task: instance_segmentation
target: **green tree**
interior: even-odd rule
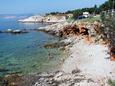
[[[79,9],[74,11],[73,12],[73,18],[76,19],[77,19],[78,16],[82,15],[82,13],[81,9]]]
[[[96,4],[94,7],[94,12],[95,14],[99,14],[99,10]]]

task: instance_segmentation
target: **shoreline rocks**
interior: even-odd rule
[[[0,31],[0,33],[6,33],[17,34],[21,34],[28,33],[28,31],[24,29],[23,30],[15,29],[17,30],[10,29],[6,29],[8,30]]]
[[[91,37],[89,36],[95,31],[91,32],[90,30],[94,29],[94,25],[87,25],[81,24],[76,26],[76,25],[72,23],[73,24],[68,23],[65,23],[61,24],[56,24],[49,26],[43,27],[38,29],[38,31],[42,31],[47,33],[62,37],[64,37],[68,38],[67,41],[70,37],[70,42],[71,42],[74,44],[69,47],[69,51],[70,55],[68,59],[63,63],[62,70],[57,71],[52,73],[41,73],[33,75],[31,74],[29,75],[19,76],[19,79],[15,79],[17,78],[17,74],[14,80],[18,80],[18,85],[17,85],[17,81],[13,81],[7,84],[13,83],[14,86],[16,85],[18,86],[108,86],[106,82],[107,80],[104,78],[103,80],[102,77],[98,76],[101,72],[102,75],[103,71],[104,68],[105,70],[109,62],[107,61],[105,61],[104,57],[106,56],[103,50],[101,45],[96,45],[95,39],[94,38],[92,45],[90,42],[89,44],[86,42],[89,42]],[[62,46],[66,46],[66,45],[54,43],[55,44],[47,44],[43,47],[50,48],[58,47]],[[99,79],[92,78],[92,75],[89,74],[91,73],[95,75],[93,76],[95,77],[99,77]],[[102,55],[99,57],[97,57],[97,54]],[[67,71],[67,72],[63,70],[64,68],[64,66]],[[72,40],[72,37],[75,37],[75,39],[73,38]],[[98,74],[96,76],[94,73]],[[15,76],[11,76],[11,78],[13,77]],[[20,82],[19,84],[19,80],[21,80]],[[90,26],[90,28],[87,27]],[[100,35],[99,33],[98,37]],[[94,70],[97,69],[96,71]],[[101,71],[102,69],[102,72],[99,71]],[[101,48],[102,50],[100,50]],[[104,63],[104,67],[103,65]],[[88,70],[88,74],[87,72]],[[5,78],[7,78],[6,76]],[[93,62],[95,63],[92,63]],[[108,71],[107,72],[108,74]],[[10,81],[10,78],[9,79]]]
[[[69,43],[61,42],[56,43],[58,42],[55,43],[47,44],[44,45],[44,48],[57,48],[64,47],[69,45]]]
[[[5,86],[76,86],[76,84],[80,85],[81,86],[84,82],[87,84],[98,84],[90,78],[85,78],[87,77],[83,74],[79,72],[69,73],[70,74],[66,73],[65,73],[62,71],[57,71],[55,72],[45,73],[41,73],[33,75],[27,75],[21,76],[13,74],[15,75],[12,75],[6,76],[4,79],[7,85]],[[84,84],[83,86],[85,86]],[[81,82],[81,85],[80,84]]]
[[[92,62],[96,60],[97,61],[100,60],[98,58],[95,58],[96,55],[94,56],[92,55],[93,53],[91,53],[91,56],[89,55],[90,52],[93,52],[93,51],[89,51],[90,50],[94,47],[94,50],[96,50],[95,47],[97,48],[97,50],[99,49],[98,46],[103,48],[102,51],[99,52],[98,51],[94,51],[94,54],[97,53],[97,52],[100,53],[100,57],[101,59],[100,59],[102,61],[102,64],[101,63],[98,65],[98,62],[97,63],[98,66],[99,66],[99,68],[96,68],[97,71],[97,76],[99,72],[99,69],[101,71],[102,70],[103,71],[103,68],[105,68],[105,66],[104,65],[106,65],[108,68],[110,65],[109,65],[110,63],[109,63],[109,60],[108,61],[105,61],[104,57],[105,58],[105,56],[108,56],[108,54],[106,55],[106,53],[105,54],[103,50],[109,46],[105,43],[106,44],[106,47],[104,48],[104,45],[101,44],[101,43],[106,42],[104,41],[103,33],[102,32],[104,28],[103,28],[103,25],[100,23],[98,24],[94,22],[94,23],[91,24],[91,23],[87,23],[85,24],[84,23],[82,24],[82,23],[79,24],[79,23],[72,23],[71,25],[70,23],[61,23],[61,24],[54,24],[54,25],[46,26],[46,27],[39,28],[39,30],[41,30],[42,31],[43,30],[45,32],[46,31],[48,34],[49,32],[53,32],[56,36],[64,37],[67,38],[69,40],[69,37],[70,39],[72,38],[75,37],[75,39],[69,41],[72,42],[73,41],[74,43],[76,43],[77,46],[74,46],[75,44],[72,47],[71,46],[69,50],[71,51],[69,52],[70,53],[70,56],[68,61],[68,66],[69,66],[67,70],[73,69],[72,68],[74,68],[74,64],[75,64],[75,69],[77,64],[78,65],[78,63],[81,64],[81,65],[78,66],[79,69],[79,66],[81,67],[82,66],[82,69],[85,68],[85,65],[84,66],[82,66],[82,62],[86,62],[84,64],[87,63],[88,64],[88,61],[89,61],[89,64],[91,63],[90,60],[94,60]],[[106,83],[107,79],[105,78],[105,79],[103,79],[104,81],[100,83],[100,82],[95,83],[95,82],[91,82],[91,84],[90,85],[88,85],[88,83],[87,82],[82,82],[82,84],[84,84],[83,86],[86,86],[87,83],[87,86],[101,86],[101,83],[102,83],[103,86],[109,86],[107,85],[107,82]],[[86,70],[88,69],[88,72],[90,72],[90,70],[92,70],[91,72],[93,71],[94,73],[93,68],[90,69],[90,68],[87,68],[87,67],[90,67],[90,65],[86,65],[87,67],[86,67]],[[77,50],[81,51],[81,53],[84,54],[82,55],[80,54],[81,56],[77,55],[77,53],[79,54],[80,52],[78,53]],[[93,79],[91,81],[97,79],[93,77],[94,75],[93,76],[91,75],[91,76],[89,75],[90,73],[89,73],[87,77],[89,76],[89,77],[93,77]],[[69,86],[69,85],[67,85],[67,83],[63,83],[63,85],[60,85],[60,86]],[[90,48],[89,50],[85,49],[82,50],[82,46],[84,48],[86,47],[86,48]],[[92,68],[94,64],[94,67],[97,65],[92,63],[91,65],[92,65]],[[76,83],[76,85],[75,86],[77,86],[78,84],[81,84],[81,82],[80,83]],[[74,51],[72,51],[70,49],[73,48]],[[82,42],[80,42],[81,44],[79,44],[79,41],[81,41],[82,40]],[[87,72],[83,70],[81,72]],[[102,77],[99,78],[101,81]],[[87,59],[85,57],[84,55],[86,55]],[[82,60],[82,56],[84,57]],[[71,63],[70,63],[70,60],[71,60]],[[73,71],[73,73],[76,71]],[[83,46],[82,44],[84,44]],[[91,46],[93,46],[93,47],[91,47]],[[87,53],[88,55],[86,55]],[[73,56],[71,56],[72,54]],[[77,56],[79,57],[77,58]],[[90,57],[92,57],[92,59]],[[106,62],[107,64],[105,64]],[[102,64],[104,64],[103,66]],[[70,64],[71,66],[69,66]],[[102,69],[100,69],[102,67]],[[72,86],[74,86],[73,84]],[[78,46],[77,43],[78,43]],[[89,51],[89,54],[88,51]],[[102,54],[102,57],[101,57]],[[81,57],[81,60],[80,57]],[[73,66],[72,66],[73,63]],[[84,42],[82,43],[82,42]],[[85,44],[85,43],[87,43]],[[98,45],[98,44],[100,44]],[[92,45],[90,46],[90,45]],[[77,48],[77,47],[79,47]],[[77,59],[79,59],[77,60]],[[81,63],[80,62],[81,61]],[[111,63],[111,64],[113,64]],[[71,68],[71,67],[73,67]],[[110,77],[108,76],[108,77]],[[93,45],[94,45],[94,46]],[[89,46],[89,47],[88,46]],[[91,48],[90,47],[91,47]],[[86,51],[85,50],[86,50]],[[87,52],[86,52],[87,51]],[[84,52],[84,53],[83,53]],[[89,56],[88,55],[89,55]],[[80,60],[80,61],[79,61]],[[65,63],[65,62],[64,62]],[[95,63],[96,63],[96,62]],[[66,66],[67,66],[67,65]],[[100,66],[99,66],[100,65]],[[110,69],[110,68],[109,68]],[[109,73],[109,72],[108,72]],[[86,74],[87,74],[87,73]],[[103,75],[103,74],[102,74]],[[65,84],[65,85],[64,85]],[[94,85],[95,84],[95,85]],[[106,85],[105,84],[106,84]],[[39,86],[39,85],[38,85]]]

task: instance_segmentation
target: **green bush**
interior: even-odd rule
[[[101,14],[101,18],[103,25],[104,23],[105,28],[104,29],[105,37],[111,41],[111,45],[114,46],[115,46],[115,12],[102,12]]]
[[[108,82],[109,85],[111,86],[115,86],[115,80],[113,80],[109,79]]]

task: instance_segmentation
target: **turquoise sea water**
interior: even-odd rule
[[[35,31],[28,33],[25,34],[15,35],[3,33],[0,33],[0,71],[0,75],[5,75],[11,73],[15,73],[17,72],[25,74],[30,73],[35,73],[39,72],[48,71],[53,68],[57,67],[59,64],[60,60],[63,56],[63,52],[58,49],[54,48],[55,49],[46,49],[42,46],[44,46],[44,44],[51,43],[59,40],[55,37],[45,33],[41,32],[33,32]],[[29,23],[20,23],[14,20],[15,21],[5,20],[0,20],[0,30],[11,29],[34,29],[45,25],[39,23],[35,24]],[[49,53],[52,58],[49,59]]]

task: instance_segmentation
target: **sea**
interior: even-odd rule
[[[0,33],[0,76],[3,76],[14,73],[25,74],[32,74],[42,72],[50,71],[54,69],[60,65],[60,60],[63,58],[64,54],[61,50],[56,48],[52,48],[48,49],[44,48],[44,45],[50,43],[58,42],[59,40],[59,38],[57,37],[52,36],[52,35],[41,32],[33,31],[31,31],[31,32],[23,34],[17,34],[17,35],[5,33]],[[46,24],[36,23],[23,23],[16,21],[19,19],[10,19],[10,17],[3,19],[0,19],[0,30],[15,29],[35,29],[41,27],[46,26]],[[52,58],[49,59],[49,54]]]

